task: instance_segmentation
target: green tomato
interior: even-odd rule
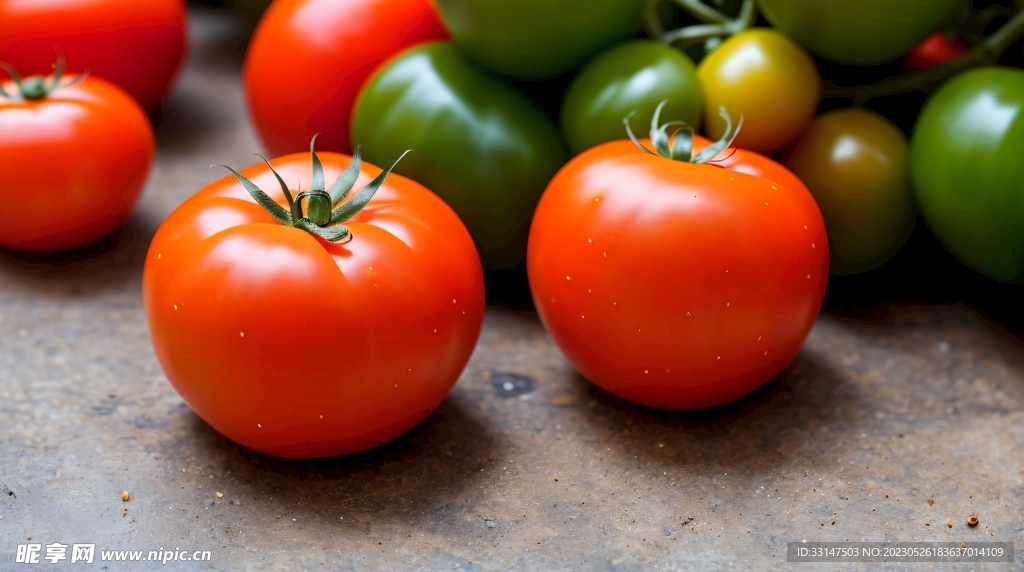
[[[953,255],[978,272],[1003,282],[1024,283],[1024,122],[1024,71],[1002,67],[984,67],[962,73],[943,85],[927,101],[913,132],[910,149],[910,171],[912,184],[923,219],[934,234]]]
[[[838,63],[854,65],[875,65],[900,57],[938,28],[950,18],[962,0],[758,0],[761,12],[772,25],[788,35],[818,56]]]
[[[478,70],[450,42],[433,42],[407,50],[380,68],[364,85],[354,108],[351,131],[353,147],[360,143],[365,160],[378,165],[387,165],[407,149],[413,150],[394,170],[423,184],[444,199],[463,220],[474,239],[484,266],[495,270],[515,267],[524,261],[530,221],[539,197],[552,176],[569,159],[556,125],[531,100],[511,86]]]
[[[626,138],[622,118],[635,113],[630,120],[639,132],[645,133],[655,109],[661,101],[668,101],[660,116],[664,120],[681,120],[697,128],[701,120],[703,95],[696,73],[696,67],[689,57],[663,43],[647,40],[633,40],[612,47],[587,63],[570,85],[562,105],[561,123],[571,151],[575,154],[601,143]]]
[[[447,29],[460,48],[482,65],[496,72],[519,79],[532,80],[551,78],[576,69],[590,56],[607,46],[632,34],[638,27],[646,0],[434,0]]]
[[[786,164],[808,186],[818,203],[825,221],[830,243],[831,273],[838,275],[859,274],[875,268],[887,261],[905,244],[915,226],[916,212],[907,177],[907,141],[905,135],[887,119],[873,112],[855,107],[829,112],[815,119],[787,157]]]

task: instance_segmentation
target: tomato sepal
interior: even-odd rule
[[[734,131],[731,117],[724,107],[720,107],[719,113],[726,123],[726,129],[721,139],[701,150],[695,157],[692,152],[693,148],[694,127],[683,121],[672,121],[659,125],[660,113],[667,103],[667,99],[658,105],[652,118],[649,137],[657,152],[649,150],[634,134],[629,123],[632,113],[623,119],[623,124],[630,140],[640,149],[651,155],[657,155],[671,160],[694,164],[704,164],[709,162],[731,146],[742,128],[743,115]],[[680,127],[669,136],[668,129],[672,127]]]
[[[361,149],[361,144],[356,146],[352,154],[352,160],[328,191],[331,199],[332,205],[336,205],[345,199],[358,178],[362,164]]]
[[[352,218],[366,206],[391,172],[411,150],[407,150],[391,165],[347,201],[337,205],[347,197],[358,177],[362,163],[358,146],[355,151],[349,164],[332,185],[329,192],[325,190],[325,180],[323,166],[315,151],[315,134],[310,143],[313,177],[311,190],[300,192],[293,198],[283,179],[266,158],[257,154],[268,166],[278,181],[290,208],[285,208],[238,171],[226,165],[211,165],[228,168],[255,201],[269,214],[281,224],[303,230],[331,242],[340,242],[350,240],[351,234],[348,228],[342,224]],[[303,214],[302,199],[306,199],[306,210]]]
[[[366,205],[383,183],[387,176],[397,165],[411,150],[406,150],[389,168],[385,170],[347,201],[341,204],[338,208],[334,210],[331,219],[331,223],[348,221]]]
[[[292,211],[292,216],[296,217],[295,206],[295,201],[287,185],[281,176],[274,168],[266,157],[261,154],[257,153],[255,155],[259,157],[268,167],[279,183],[283,194],[288,204]]]
[[[49,86],[46,85],[45,78],[41,75],[33,75],[23,79],[13,66],[5,62],[0,62],[0,67],[9,74],[18,91],[10,95],[0,84],[0,95],[14,102],[30,101],[42,99],[58,89],[70,87],[84,80],[88,75],[88,69],[71,81],[64,85],[59,85],[65,70],[65,62],[63,56],[58,54],[52,80]]]
[[[289,226],[294,226],[296,221],[292,218],[291,214],[247,178],[236,170],[229,166],[220,164],[214,164],[210,168],[218,166],[226,168],[236,177],[246,190],[261,207],[276,220],[282,224]]]

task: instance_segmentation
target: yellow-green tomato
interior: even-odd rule
[[[744,123],[736,142],[737,146],[766,154],[778,151],[796,138],[812,119],[820,100],[820,76],[812,58],[799,46],[783,34],[769,28],[755,28],[733,36],[703,59],[698,68],[698,75],[703,89],[705,102],[705,129],[711,140],[722,138],[726,125],[718,112],[723,106],[736,122],[742,115]]]
[[[659,42],[648,40],[632,40],[614,46],[588,62],[575,78],[568,89],[561,110],[561,125],[571,150],[575,154],[602,143],[627,138],[622,121],[631,114],[631,122],[637,132],[645,133],[655,110],[662,101],[667,102],[660,116],[664,121],[679,120],[698,128],[701,120],[703,94],[696,73],[696,67],[689,57],[676,49]]]
[[[830,243],[832,273],[839,275],[857,274],[876,268],[888,260],[903,246],[913,229],[916,219],[916,209],[910,189],[907,167],[907,138],[897,127],[880,115],[863,109],[847,108],[826,113],[816,119],[802,136],[787,158],[787,166],[808,186],[818,203],[825,221]]]

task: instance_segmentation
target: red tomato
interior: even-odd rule
[[[244,78],[249,107],[258,132],[266,148],[274,155],[303,151],[314,134],[322,133],[319,142],[323,149],[349,153],[351,111],[362,83],[378,65],[409,46],[426,41],[448,38],[433,5],[429,0],[278,0],[272,4],[259,23],[246,56]]]
[[[821,308],[828,276],[828,241],[822,217],[809,191],[785,168],[753,152],[738,150],[720,166],[691,164],[646,153],[627,140],[600,145],[574,158],[556,175],[541,198],[531,229],[527,260],[531,291],[542,320],[572,364],[587,378],[615,395],[649,406],[668,409],[697,409],[725,403],[747,394],[779,373],[794,359]],[[697,138],[695,148],[702,149],[708,142]]]
[[[167,377],[193,410],[222,434],[254,450],[289,458],[324,457],[364,450],[397,437],[427,417],[443,401],[467,362],[481,329],[484,300],[483,274],[472,239],[454,212],[441,199],[410,179],[392,173],[366,207],[345,224],[351,231],[351,241],[337,244],[276,221],[230,176],[213,183],[182,204],[159,229],[148,252],[143,279],[143,300],[156,353]],[[312,189],[309,152],[273,160],[284,180]],[[262,163],[241,171],[280,205],[288,204],[272,172]],[[351,158],[326,152],[320,156],[329,182],[338,177]],[[364,164],[356,184],[364,184],[381,170]]]
[[[8,62],[24,74],[43,74],[50,73],[56,45],[66,56],[68,69],[74,73],[89,69],[90,74],[104,78],[124,88],[150,112],[158,111],[165,94],[182,61],[186,40],[186,8],[183,0],[0,0],[0,60]]]
[[[95,241],[120,227],[128,217],[143,188],[154,153],[155,143],[148,117],[138,104],[122,89],[98,77],[89,77],[68,87],[59,87],[47,95],[21,100],[18,88],[11,82],[1,84],[8,97],[0,97],[0,246],[19,250],[50,252],[74,248]],[[38,87],[42,77],[36,76],[22,80],[27,90]],[[45,79],[45,86],[53,86],[54,76]],[[65,86],[73,79],[65,77],[60,83]]]
[[[971,46],[961,39],[950,40],[940,32],[935,32],[905,55],[904,60],[907,71],[917,71],[940,65],[961,56],[969,50]]]

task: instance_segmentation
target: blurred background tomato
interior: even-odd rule
[[[0,60],[14,66],[22,74],[49,74],[58,52],[65,56],[68,72],[78,73],[86,71],[112,82],[126,90],[151,114],[156,114],[183,60],[186,44],[186,10],[184,0],[1,0],[0,5]]]

